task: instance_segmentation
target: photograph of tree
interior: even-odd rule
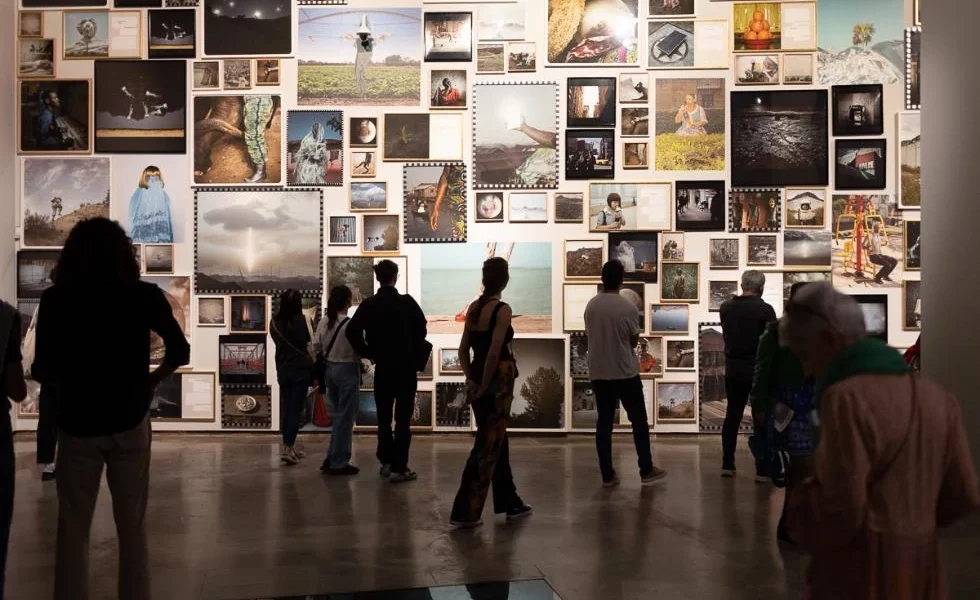
[[[894,84],[902,82],[904,65],[903,34],[905,7],[905,0],[864,0],[854,3],[821,1],[817,11],[818,48],[817,63],[817,85],[878,84]]]
[[[509,428],[514,429],[562,429],[564,425],[565,380],[564,375],[565,353],[565,343],[563,339],[538,339],[518,338],[513,341],[515,355],[520,357],[519,375],[516,379]]]

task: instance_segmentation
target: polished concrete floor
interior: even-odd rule
[[[642,488],[635,472],[635,456],[626,438],[616,439],[617,467],[624,485],[612,490],[600,488],[592,438],[514,438],[511,454],[520,494],[536,508],[533,517],[513,524],[489,518],[480,530],[451,532],[447,527],[450,505],[471,441],[466,437],[415,436],[411,465],[421,476],[418,482],[393,486],[376,476],[371,436],[356,437],[355,463],[366,469],[358,478],[326,478],[317,471],[327,437],[305,437],[309,458],[295,468],[280,467],[275,436],[236,435],[209,436],[159,435],[154,439],[151,492],[148,512],[155,600],[233,600],[398,589],[480,582],[545,578],[564,600],[668,599],[777,599],[801,597],[805,558],[779,547],[773,536],[783,493],[751,482],[751,459],[740,442],[739,477],[733,481],[719,478],[720,454],[718,437],[656,439],[655,460],[670,471],[667,480]],[[17,491],[8,571],[8,597],[17,600],[51,597],[57,502],[54,484],[40,482],[32,436],[17,437]],[[944,550],[954,598],[980,598],[980,519],[976,518],[945,534]],[[116,546],[107,489],[103,488],[92,531],[92,598],[115,598]]]

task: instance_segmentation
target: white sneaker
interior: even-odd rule
[[[386,479],[391,476],[391,464],[383,464],[380,470],[380,476]]]
[[[281,455],[281,461],[287,465],[290,466],[298,464],[299,460],[291,447],[283,447]]]
[[[414,471],[408,470],[401,473],[391,473],[389,480],[392,483],[397,483],[408,482],[417,480],[418,476]]]

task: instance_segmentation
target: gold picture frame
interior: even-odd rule
[[[598,238],[590,239],[565,239],[563,242],[563,276],[565,280],[572,281],[601,281],[601,270],[607,259],[607,254],[606,241]],[[582,246],[576,250],[590,250],[589,255],[583,255],[587,260],[578,262],[583,263],[587,262],[592,263],[593,261],[590,255],[594,254],[594,250],[598,247],[599,255],[597,265],[586,266],[582,267],[588,270],[595,269],[595,274],[581,275],[575,275],[571,274],[569,269],[570,265],[569,256],[570,245],[575,246],[577,244]],[[574,246],[572,250],[575,251]]]
[[[138,10],[97,10],[63,10],[61,40],[62,60],[87,60],[142,59],[145,40],[143,13]],[[105,31],[107,36],[111,36],[113,31],[123,30],[136,32],[135,36],[117,37],[117,46],[122,46],[113,52],[113,37],[108,37],[103,41],[97,37],[100,30]],[[74,41],[69,45],[69,39]],[[101,49],[104,45],[104,55]]]
[[[380,180],[370,180],[366,181],[352,181],[348,187],[348,208],[351,212],[374,213],[385,213],[388,209],[388,182]],[[385,198],[383,207],[369,208],[355,206],[355,190],[367,193],[371,184],[383,188]]]
[[[371,214],[364,214],[360,222],[360,236],[359,243],[360,251],[363,256],[401,256],[402,242],[402,220],[400,214],[378,213]],[[369,228],[373,228],[377,223],[381,223],[385,226],[384,233],[394,232],[396,238],[394,242],[395,248],[390,250],[368,249],[370,244],[374,244],[373,238],[369,238],[368,233]],[[382,245],[387,245],[391,243],[390,239],[386,238],[381,234]]]

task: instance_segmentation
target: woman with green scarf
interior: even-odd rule
[[[813,555],[808,576],[811,600],[938,600],[948,597],[936,532],[980,507],[980,486],[973,466],[957,400],[938,385],[911,372],[899,353],[879,340],[867,337],[862,310],[853,298],[836,292],[828,283],[810,283],[789,302],[779,328],[779,338],[800,360],[806,373],[816,379],[816,400],[819,405],[819,439],[814,457],[813,475],[788,488],[788,533],[801,549]]]

